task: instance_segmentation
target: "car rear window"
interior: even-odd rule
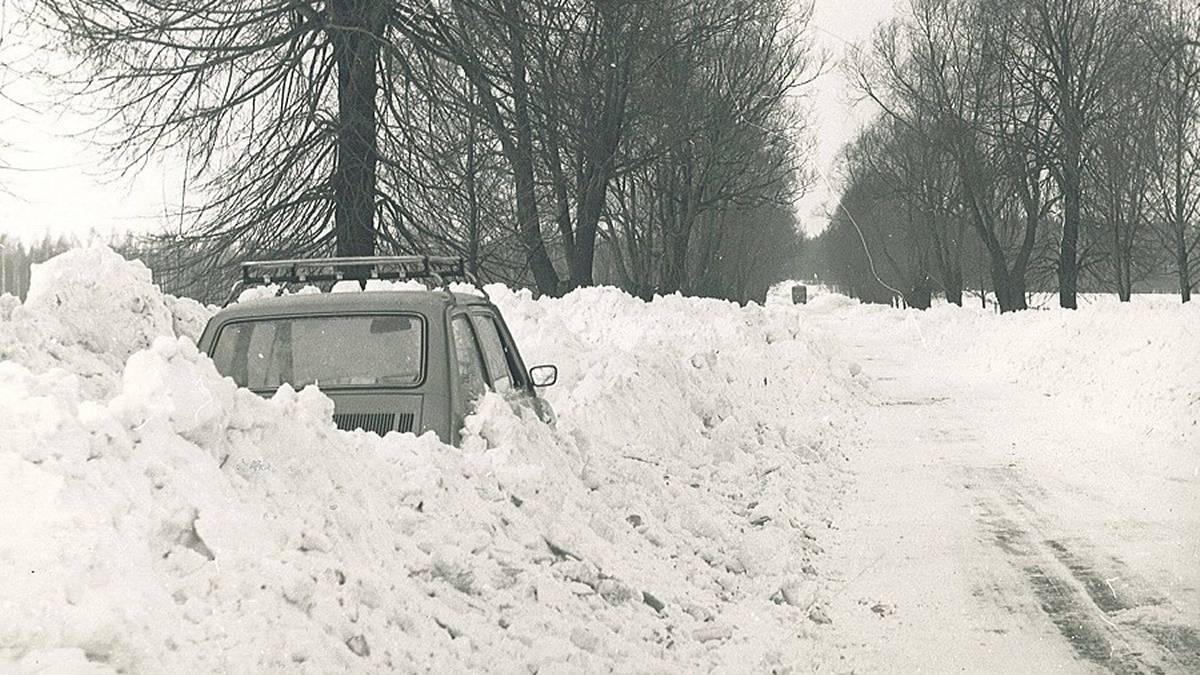
[[[290,317],[243,321],[228,324],[220,330],[213,351],[213,360],[219,372],[234,379],[241,386],[257,390],[274,390],[285,382],[298,389],[313,383],[323,388],[410,386],[419,384],[422,378],[424,329],[422,319],[417,315],[378,314],[372,315]]]

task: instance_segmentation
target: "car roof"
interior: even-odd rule
[[[477,295],[443,291],[413,290],[402,291],[367,290],[355,291],[312,293],[260,298],[230,304],[221,310],[214,318],[246,318],[258,316],[408,310],[431,316],[442,313],[449,306],[492,306],[487,298]]]

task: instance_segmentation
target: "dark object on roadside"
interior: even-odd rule
[[[661,613],[665,606],[665,604],[655,596],[647,591],[643,591],[642,594],[644,603],[651,607],[656,612]]]
[[[220,373],[263,396],[270,396],[284,383],[298,390],[313,383],[335,402],[334,422],[344,430],[362,429],[383,435],[391,431],[421,433],[433,430],[442,441],[458,445],[464,418],[471,412],[473,402],[488,390],[497,392],[515,404],[531,408],[545,423],[554,424],[554,410],[534,389],[556,383],[557,367],[547,364],[527,369],[498,308],[485,295],[451,292],[446,285],[449,278],[461,278],[474,282],[459,259],[415,256],[244,262],[242,280],[234,290],[257,284],[297,284],[356,279],[364,289],[368,280],[419,280],[427,283],[426,289],[300,294],[260,298],[226,306],[210,320],[198,344],[213,360]]]
[[[808,297],[807,287],[804,285],[796,285],[791,288],[791,295],[793,304],[806,304]]]
[[[812,621],[820,625],[827,625],[833,623],[832,619],[828,614],[824,607],[819,604],[815,604],[809,609],[808,618]]]

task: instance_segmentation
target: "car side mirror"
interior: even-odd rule
[[[557,367],[553,365],[539,365],[531,368],[529,372],[532,384],[536,387],[546,387],[554,385],[557,380]]]

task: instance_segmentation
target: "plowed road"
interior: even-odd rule
[[[904,345],[858,333],[841,336],[846,349],[872,379],[878,400],[863,421],[868,441],[864,453],[850,462],[854,476],[828,562],[835,586],[829,606],[838,672],[1041,672],[1200,673],[1200,478],[1155,468],[1153,444],[1103,419],[1064,406],[1040,392],[938,367],[915,339]]]

